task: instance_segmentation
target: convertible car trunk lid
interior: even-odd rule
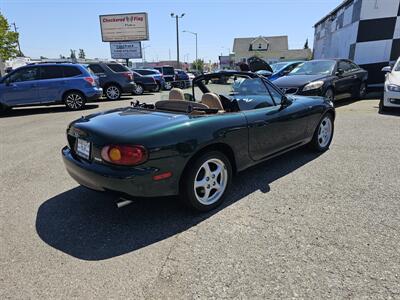
[[[85,133],[89,136],[93,136],[107,140],[122,141],[134,137],[148,136],[151,134],[170,126],[184,122],[188,119],[188,115],[165,112],[151,111],[143,109],[129,108],[108,111],[98,114],[90,115],[77,120],[72,125],[73,128]]]

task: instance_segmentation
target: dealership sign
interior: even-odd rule
[[[126,41],[135,41],[148,40],[149,38],[147,13],[126,13],[128,14],[107,15],[103,15],[99,16],[101,29],[102,39],[103,42]]]
[[[141,47],[141,42],[133,41],[131,42],[111,42],[110,45],[111,54],[111,58],[116,59],[135,59],[142,58]]]

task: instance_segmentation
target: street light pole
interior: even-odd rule
[[[176,31],[177,49],[177,67],[180,68],[179,55],[179,19],[184,17],[185,14],[183,12],[180,16],[178,15],[173,14],[175,13],[171,13],[171,17],[176,19]]]
[[[183,32],[189,33],[195,35],[196,51],[196,70],[198,70],[198,33],[193,32],[185,30]]]

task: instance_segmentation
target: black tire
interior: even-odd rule
[[[367,93],[367,86],[366,82],[361,82],[357,91],[355,99],[360,99],[360,100],[365,98]]]
[[[314,132],[313,138],[309,144],[310,148],[318,152],[323,152],[329,149],[334,133],[334,122],[332,113],[326,113],[321,119],[318,123],[318,124]],[[320,131],[323,130],[320,125],[327,121],[327,119],[329,119],[331,126],[329,138],[325,136],[324,132]]]
[[[12,108],[13,107],[10,107],[0,103],[0,115],[4,115],[10,112]]]
[[[105,95],[108,100],[116,100],[120,99],[122,92],[121,88],[117,85],[113,84],[110,84],[105,87],[104,92]]]
[[[388,111],[388,108],[384,106],[384,101],[383,96],[382,96],[379,103],[379,113],[384,113]]]
[[[161,86],[158,82],[157,84],[157,87],[152,90],[152,92],[159,92],[161,90]]]
[[[86,103],[86,99],[84,95],[80,92],[76,91],[70,91],[65,94],[63,98],[63,101],[68,110],[74,111],[83,109],[84,108]]]
[[[143,85],[139,84],[136,84],[136,86],[133,91],[133,94],[136,95],[142,95],[144,93],[144,89]]]
[[[195,210],[203,212],[209,211],[217,207],[222,203],[231,183],[232,175],[232,167],[228,158],[222,153],[218,151],[210,151],[200,156],[186,168],[186,171],[182,174],[181,187],[181,199],[186,205]],[[218,174],[217,169],[210,168],[211,166],[220,166],[220,171]],[[204,167],[206,163],[209,167],[210,173],[206,172]],[[204,182],[204,184],[195,188],[195,182],[200,183]],[[198,198],[202,196],[204,197],[203,202]],[[218,190],[218,186],[222,187]]]
[[[327,98],[333,102],[334,100],[335,94],[333,89],[332,88],[328,88],[323,95],[323,97]]]
[[[180,81],[177,83],[177,87],[181,89],[184,89],[185,88],[185,84],[184,81]]]

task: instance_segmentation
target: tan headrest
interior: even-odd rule
[[[203,95],[200,103],[207,105],[209,108],[213,109],[224,110],[224,109],[219,98],[219,96],[213,93],[205,93]]]
[[[185,100],[183,91],[181,89],[177,88],[173,88],[169,93],[169,100]]]

